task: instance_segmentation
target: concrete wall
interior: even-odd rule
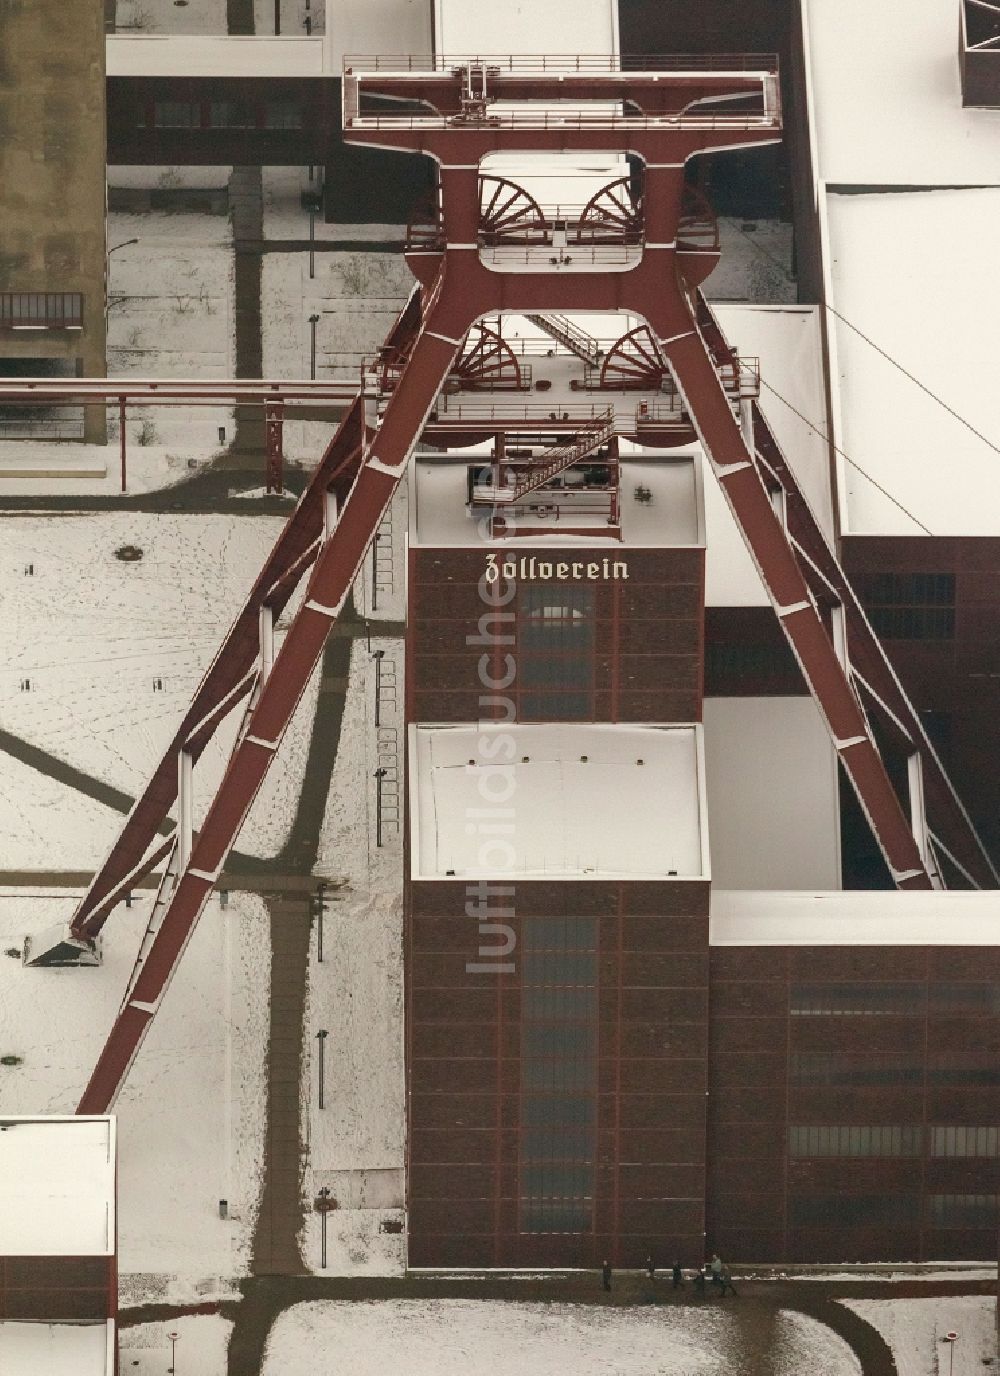
[[[69,359],[79,375],[105,375],[105,49],[103,0],[4,0],[0,7],[0,178],[4,203],[0,226],[0,291],[82,292],[84,299],[82,332],[53,329],[0,332],[0,357]],[[88,420],[88,439],[103,440],[103,409]]]

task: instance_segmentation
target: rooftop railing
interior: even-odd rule
[[[620,74],[651,72],[763,72],[770,73],[778,71],[779,57],[772,53],[713,54],[668,54],[636,56],[616,54],[599,55],[573,54],[498,55],[494,54],[381,55],[344,55],[344,71],[353,74],[379,73],[448,74],[467,67],[486,68],[487,72],[537,75],[575,73],[594,75],[607,73]]]

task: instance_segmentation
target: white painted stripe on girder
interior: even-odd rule
[[[449,242],[444,246],[448,250],[478,250],[479,247],[478,243],[455,243]]]
[[[213,873],[210,873],[202,870],[192,869],[187,870],[189,874],[206,882],[213,884],[217,881],[221,872],[221,867]]]
[[[645,163],[645,167],[648,169],[655,169],[676,168],[684,166],[685,164],[677,162],[667,162],[665,163]]]
[[[676,241],[672,241],[663,243],[657,242],[644,242],[643,247],[645,249],[674,249],[676,246]]]
[[[386,464],[378,458],[374,456],[365,462],[365,467],[394,478],[399,476],[400,471],[398,467],[393,467]]]
[[[742,471],[753,466],[749,460],[746,460],[726,465],[717,465],[713,463],[713,468],[716,475],[721,479]]]
[[[680,333],[663,340],[659,341],[660,347],[664,347],[681,339],[693,336],[698,333],[694,328]]]
[[[810,609],[812,605],[809,600],[805,600],[782,607],[777,608],[777,614],[779,618],[784,618],[801,611]]]
[[[835,748],[839,752],[859,744],[867,742],[869,738],[866,735],[862,734],[854,737],[840,740],[834,739]]]
[[[244,739],[249,742],[262,747],[271,751],[276,751],[278,747],[278,742],[274,741],[269,741],[254,735],[248,734]]]
[[[922,869],[913,869],[905,871],[895,871],[890,867],[890,872],[894,883],[898,885],[902,881],[912,878],[921,877],[927,877],[927,872]]]
[[[435,331],[427,330],[423,332],[429,336],[443,341],[457,347],[463,342],[462,339],[455,339]]]
[[[151,1003],[143,1001],[130,1000],[128,1006],[153,1016],[157,1010],[159,1004],[159,1000]]]
[[[305,604],[306,608],[327,616],[332,619],[337,617],[342,610],[346,600],[347,595],[346,591],[336,606],[329,606],[319,603],[313,599],[308,600]]]

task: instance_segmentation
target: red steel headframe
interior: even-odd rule
[[[672,371],[710,459],[898,886],[927,889],[935,881],[874,744],[869,724],[719,377],[711,342],[699,325],[686,254],[677,251],[686,161],[698,152],[778,141],[781,127],[776,59],[689,59],[643,72],[621,72],[613,60],[584,59],[579,70],[544,71],[533,59],[490,59],[485,63],[431,63],[395,71],[387,58],[376,73],[345,72],[345,139],[430,154],[440,166],[441,249],[385,346],[402,364],[380,420],[360,393],[285,529],[167,752],[75,918],[74,934],[90,939],[127,887],[171,850],[171,865],[132,982],[78,1110],[102,1113],[113,1103],[287,727],[440,391],[474,323],[491,312],[627,311],[645,319]],[[479,164],[492,151],[575,150],[637,153],[644,163],[642,257],[627,270],[595,272],[560,266],[522,273],[486,266],[476,249],[481,240]],[[185,836],[183,817],[175,839],[149,850],[177,792],[177,777],[233,703],[250,694],[250,705],[227,768],[197,837]],[[286,605],[295,581],[312,564],[306,593],[273,660],[261,619]],[[364,98],[368,93],[424,103],[424,114],[368,114]],[[631,114],[568,113],[565,101],[600,101]],[[524,114],[492,115],[493,100],[531,102]]]

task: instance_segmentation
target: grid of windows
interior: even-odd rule
[[[875,631],[880,637],[891,639],[952,639],[955,631],[955,578],[951,573],[870,573],[861,579],[860,596]]]
[[[154,105],[153,114],[155,128],[198,128],[201,124],[201,108],[199,102],[179,101],[156,101]]]
[[[254,109],[248,102],[237,100],[221,100],[211,102],[209,109],[209,125],[214,128],[252,128],[256,126],[256,115]]]
[[[875,1057],[854,1057],[836,1053],[799,1053],[791,1057],[791,1081],[797,1085],[818,1085],[850,1087],[869,1087],[917,1084],[922,1084],[924,1076],[922,1064],[918,1059],[902,1057],[892,1060]]]
[[[883,1195],[810,1195],[792,1196],[789,1200],[789,1223],[796,1227],[871,1227],[913,1224],[919,1222],[920,1212],[919,1196],[912,1193],[895,1193]]]
[[[594,715],[595,631],[595,590],[590,587],[556,587],[528,584],[519,589],[517,608],[517,688],[519,703],[519,718],[542,720],[585,720]]]
[[[265,106],[264,125],[266,129],[298,129],[302,127],[302,111],[300,106],[293,101],[268,101]]]
[[[790,990],[790,1012],[794,1015],[834,1015],[847,1016],[870,1015],[921,1015],[925,1009],[925,986],[920,983],[870,983],[853,983],[793,984]]]
[[[525,919],[521,939],[522,1000],[519,1186],[521,1231],[534,1233],[582,1232],[593,1226],[597,1112],[597,918],[572,916]]]
[[[932,1194],[929,1198],[929,1221],[932,1226],[972,1228],[977,1227],[996,1228],[998,1220],[998,1195],[966,1195]]]
[[[950,1125],[935,1125],[930,1128],[930,1155],[938,1157],[966,1157],[997,1158],[1000,1154],[1000,1129],[994,1126]]]
[[[793,1157],[913,1157],[921,1154],[922,1130],[921,1125],[808,1125],[800,1126],[789,1126],[789,1154]]]
[[[72,292],[6,292],[0,294],[0,328],[14,328],[20,326],[56,326],[78,328],[82,326],[83,304],[83,294]]]
[[[939,1015],[966,1014],[1000,1014],[1000,985],[993,983],[933,983],[929,990],[930,1012]]]

